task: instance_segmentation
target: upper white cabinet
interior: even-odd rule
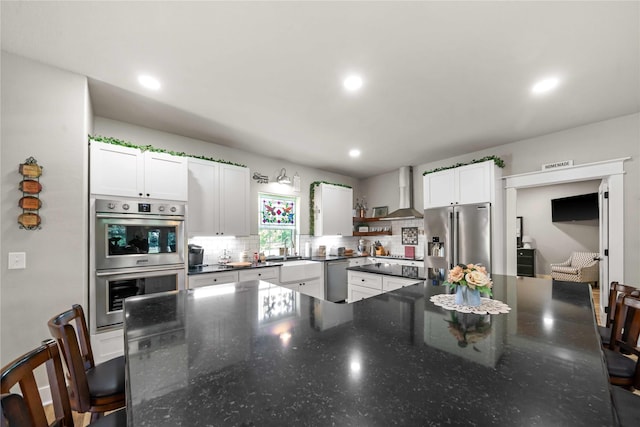
[[[190,158],[188,162],[188,206],[187,229],[190,236],[197,235],[224,236],[245,236],[250,234],[250,172],[248,168],[194,158]]]
[[[352,208],[353,204],[352,189],[340,186],[322,183],[316,187],[314,194],[315,213],[314,230],[314,236],[338,235],[343,236],[352,236],[353,231],[352,216]]]
[[[424,209],[457,204],[463,204],[487,202],[495,202],[496,182],[501,175],[493,160],[469,165],[428,174],[423,176],[424,190]]]
[[[111,144],[92,141],[90,149],[90,185],[92,194],[110,196],[119,196],[135,198],[148,198],[168,200],[186,201],[188,196],[187,183],[188,179],[187,170],[187,158],[149,151],[143,152],[138,149]]]

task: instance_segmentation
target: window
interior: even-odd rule
[[[288,255],[294,255],[296,245],[297,215],[297,199],[293,197],[279,196],[275,195],[259,194],[259,240],[260,252],[267,256],[280,255],[284,255],[286,250]]]

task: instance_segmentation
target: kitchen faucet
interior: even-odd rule
[[[287,256],[289,255],[287,244],[287,242],[288,240],[291,244],[291,249],[293,250],[295,246],[293,239],[284,239],[284,243],[283,241],[284,247],[284,260],[287,260]],[[293,252],[292,250],[292,254],[293,256]]]

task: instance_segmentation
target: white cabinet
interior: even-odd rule
[[[188,288],[191,289],[197,288],[205,286],[216,285],[238,282],[239,278],[238,271],[225,271],[221,272],[211,273],[206,273],[188,276]]]
[[[407,286],[414,285],[414,284],[422,282],[421,280],[413,279],[409,279],[392,276],[384,276],[382,285],[383,289],[383,292],[387,292]]]
[[[138,149],[111,144],[92,141],[90,149],[90,192],[95,195],[118,196],[137,198],[151,198],[156,199],[186,201],[188,196],[188,189],[187,158],[156,152],[143,152]]]
[[[314,236],[338,235],[343,236],[352,236],[353,230],[352,208],[353,204],[352,189],[340,186],[323,183],[316,186],[314,194],[315,213],[314,230]]]
[[[351,258],[347,261],[349,261],[349,267],[364,265],[370,263],[371,263],[367,257],[357,257],[355,258]]]
[[[250,172],[248,168],[198,159],[189,159],[188,166],[188,189],[189,201],[188,206],[187,229],[189,236],[221,236],[247,236],[250,232]]]
[[[299,282],[291,283],[282,283],[282,286],[300,293],[324,300],[324,280],[318,278],[313,279],[307,279],[303,281]]]
[[[413,285],[421,282],[421,280],[398,277],[380,274],[365,273],[354,271],[348,271],[348,301],[349,303],[374,296],[407,286]]]
[[[286,262],[280,268],[280,284],[288,288],[307,295],[320,299],[324,299],[324,266],[322,262],[298,261]]]
[[[373,289],[361,286],[355,285],[349,285],[348,290],[348,302],[350,303],[375,296],[380,294],[381,292]]]
[[[390,263],[405,266],[411,266],[424,268],[424,261],[411,260],[395,259],[397,260],[390,261]]]
[[[259,268],[254,268],[243,270],[238,271],[239,277],[239,281],[262,280],[276,284],[279,283],[279,267],[263,267]]]
[[[348,301],[349,303],[381,294],[383,291],[382,282],[383,276],[378,274],[372,274],[353,271],[348,271]]]
[[[455,204],[463,204],[487,202],[493,202],[493,196],[496,190],[496,180],[500,177],[493,159],[485,162],[472,164],[429,174],[423,176],[424,200],[424,209]]]

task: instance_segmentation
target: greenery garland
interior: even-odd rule
[[[500,158],[491,154],[490,156],[486,156],[479,159],[474,159],[469,162],[465,163],[458,163],[454,165],[445,167],[441,167],[423,172],[423,176],[432,173],[464,166],[471,164],[480,163],[491,160],[493,160],[496,165],[501,168],[504,168],[505,162]]]
[[[176,156],[185,157],[190,157],[220,163],[241,167],[247,167],[246,165],[199,155],[194,155],[183,152],[178,152],[154,147],[151,145],[137,145],[130,142],[111,137],[106,137],[98,135],[88,135],[90,141],[95,141],[132,148],[138,149],[144,152],[146,151],[164,153]]]
[[[310,184],[309,208],[310,218],[310,230],[309,234],[312,236],[314,235],[315,215],[314,209],[315,205],[314,201],[315,193],[315,187],[321,184],[327,184],[342,187],[349,188],[351,189],[352,187],[348,185],[342,184],[333,183],[325,181],[315,181]]]

